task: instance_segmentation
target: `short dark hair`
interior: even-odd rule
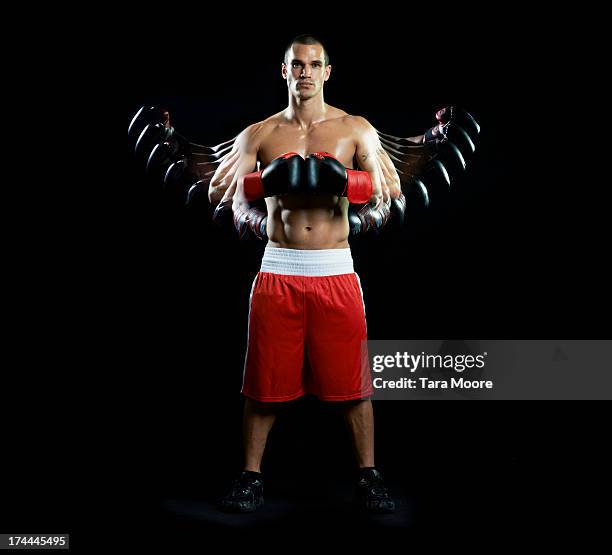
[[[329,65],[330,62],[329,57],[327,50],[321,40],[315,36],[310,34],[300,34],[291,40],[286,47],[284,53],[284,60],[286,64],[287,58],[287,52],[291,49],[294,44],[313,45],[318,44],[323,48],[324,56],[324,61],[325,65]]]

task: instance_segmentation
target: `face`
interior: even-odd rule
[[[282,63],[282,74],[292,95],[301,99],[306,99],[314,97],[322,90],[324,82],[328,80],[331,70],[331,65],[325,65],[324,51],[322,46],[317,44],[313,45],[294,44],[291,49],[287,51],[286,58],[286,63]]]

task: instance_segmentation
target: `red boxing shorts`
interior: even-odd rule
[[[366,398],[373,393],[367,346],[367,336],[363,296],[358,276],[354,271],[350,249],[302,250],[266,247],[261,268],[254,281],[250,301],[248,341],[243,380],[242,395],[263,402],[280,402],[293,400],[307,394],[313,394],[323,401],[342,401]]]

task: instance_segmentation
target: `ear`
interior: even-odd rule
[[[325,69],[325,72],[324,81],[328,81],[332,68],[332,66],[331,65],[327,65]]]
[[[287,78],[288,72],[286,64],[283,61],[281,71],[283,79],[286,80]]]

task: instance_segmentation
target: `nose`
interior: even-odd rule
[[[304,65],[300,76],[305,78],[309,78],[311,75],[311,67],[309,64],[305,64],[307,65]]]

